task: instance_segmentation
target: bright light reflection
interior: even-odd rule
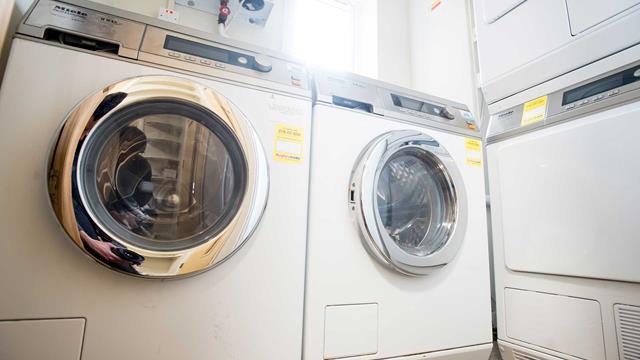
[[[354,66],[354,18],[351,5],[345,0],[295,0],[291,29],[289,50],[293,56],[300,58],[309,64],[344,71],[352,71]]]

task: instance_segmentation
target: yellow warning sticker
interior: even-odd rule
[[[274,150],[274,160],[281,162],[295,164],[302,162],[303,156],[304,141],[303,134],[303,129],[299,127],[295,127],[284,124],[277,124],[275,129]]]
[[[546,116],[547,102],[548,97],[546,95],[530,101],[524,104],[523,110],[523,114],[521,120],[521,126],[529,125],[544,120]]]
[[[471,166],[482,167],[482,148],[481,141],[476,139],[465,138],[466,158],[466,163]]]

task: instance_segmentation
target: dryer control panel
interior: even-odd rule
[[[487,138],[491,142],[509,137],[541,127],[567,120],[585,116],[598,111],[628,102],[640,96],[640,62],[636,62],[612,71],[540,97],[491,115]]]

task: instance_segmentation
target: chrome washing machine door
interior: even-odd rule
[[[364,246],[371,255],[383,264],[407,275],[425,275],[446,264],[454,258],[463,240],[467,221],[467,201],[462,178],[454,161],[446,150],[432,137],[416,131],[392,131],[377,137],[363,150],[353,170],[349,187],[349,207],[355,217]]]
[[[84,252],[106,266],[124,273],[149,278],[167,278],[191,275],[210,269],[226,259],[245,243],[258,224],[266,205],[268,193],[268,166],[264,150],[252,125],[233,104],[216,91],[186,79],[167,76],[147,76],[127,79],[109,86],[86,98],[70,112],[63,126],[51,157],[49,172],[49,190],[51,202],[58,219],[69,236]]]

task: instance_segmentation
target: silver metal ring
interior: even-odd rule
[[[55,146],[49,169],[49,191],[52,206],[56,215],[69,237],[88,255],[109,268],[132,275],[147,278],[172,278],[188,276],[208,270],[226,260],[246,242],[259,223],[267,203],[269,184],[268,164],[265,153],[257,133],[239,109],[222,95],[207,87],[186,79],[168,76],[144,76],[127,79],[108,86],[85,99],[70,112],[64,123]],[[242,184],[233,210],[224,217],[221,227],[213,233],[196,233],[189,246],[164,246],[160,241],[158,246],[147,246],[143,236],[117,227],[104,210],[87,196],[96,183],[88,183],[87,177],[81,171],[93,155],[88,144],[102,141],[107,134],[103,130],[114,124],[118,114],[138,106],[161,103],[171,106],[173,101],[184,108],[192,108],[211,115],[212,123],[220,127],[239,149],[235,155],[242,167]]]
[[[349,206],[355,218],[364,246],[371,255],[384,265],[407,275],[425,275],[446,264],[454,258],[464,239],[467,222],[467,198],[462,178],[452,157],[434,138],[417,131],[404,130],[388,132],[374,139],[361,153],[352,172],[349,188]],[[445,195],[444,204],[447,220],[438,235],[443,237],[442,245],[431,253],[424,255],[415,255],[400,247],[387,231],[379,214],[376,194],[381,172],[388,160],[401,152],[411,151],[412,149],[425,154],[440,177],[438,181]]]

